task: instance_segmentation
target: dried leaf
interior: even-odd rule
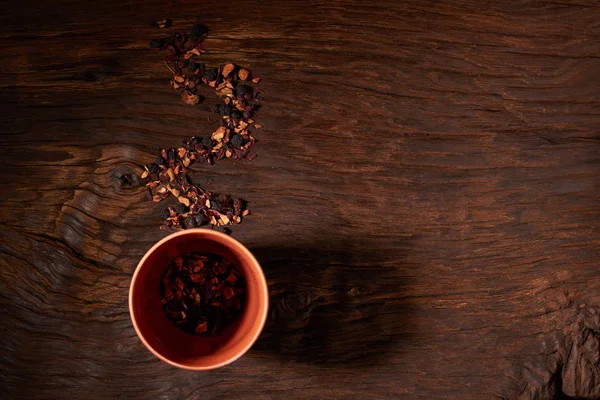
[[[231,63],[227,63],[229,64],[224,65],[222,69],[221,73],[223,77],[227,77],[235,68],[235,65]]]
[[[223,96],[231,96],[233,95],[233,91],[231,88],[225,87],[216,92],[218,95]]]
[[[236,199],[233,204],[234,214],[237,216],[239,216],[242,210],[242,203],[241,199]]]
[[[227,128],[222,126],[212,133],[211,137],[213,140],[220,141],[222,140],[227,132]]]
[[[162,201],[162,197],[158,195],[153,195],[152,197],[152,201],[154,202],[158,202]]]
[[[229,218],[225,215],[221,214],[220,217],[220,221],[221,225],[225,225],[230,224],[230,222]]]
[[[238,71],[238,75],[239,79],[244,80],[244,81],[247,80],[250,74],[250,73],[247,69],[243,68],[242,68]]]
[[[226,153],[226,157],[229,158],[231,157],[233,153],[229,150],[227,150]]]
[[[181,97],[183,101],[187,104],[193,105],[198,104],[200,99],[198,95],[192,94],[189,90],[185,90],[181,93]]]
[[[187,152],[187,150],[185,148],[181,147],[182,148],[178,148],[178,154],[180,158],[184,158]]]
[[[227,282],[233,285],[237,280],[237,278],[233,272],[232,270],[229,275],[226,279]]]
[[[208,329],[208,327],[207,322],[201,322],[196,326],[195,331],[198,334],[205,333]]]
[[[235,296],[235,292],[233,288],[231,287],[225,287],[222,294],[224,299],[226,300],[231,298]]]
[[[235,216],[231,219],[237,224],[241,223],[241,217],[237,216]]]
[[[190,165],[191,161],[191,159],[187,157],[185,157],[182,162],[184,166],[184,167],[188,167]]]
[[[185,87],[189,89],[194,89],[197,85],[198,83],[198,79],[189,79],[188,77],[184,83]]]
[[[189,207],[191,203],[190,203],[189,199],[183,196],[179,196],[178,199],[179,202]]]
[[[141,178],[144,179],[148,177],[149,176],[149,172],[147,171],[143,171],[142,175],[141,173]]]
[[[256,129],[260,129],[264,126],[263,125],[258,123],[254,125]]]
[[[259,77],[254,77],[252,80],[253,83],[258,84],[261,80],[261,78]]]
[[[161,19],[163,20],[158,20],[153,22],[152,25],[153,26],[160,29],[167,28],[172,26],[172,20],[170,19]]]
[[[195,55],[200,57],[201,53],[197,48],[193,48],[193,49],[188,51],[186,55],[189,55],[191,57]]]
[[[250,214],[250,211],[249,210],[245,210],[242,212],[242,216],[246,216]]]
[[[175,197],[179,197],[180,195],[180,191],[178,189],[174,188],[169,185],[167,188],[171,194]]]
[[[170,167],[166,172],[169,177],[170,181],[174,181],[175,179],[175,175],[172,169]]]
[[[176,74],[173,78],[175,82],[181,84],[185,82],[185,77],[183,75]]]

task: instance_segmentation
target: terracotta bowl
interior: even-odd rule
[[[216,231],[196,228],[177,232],[156,243],[143,257],[135,270],[129,292],[129,310],[134,327],[143,344],[158,358],[174,366],[191,370],[207,370],[222,367],[236,360],[249,350],[260,334],[266,321],[268,306],[268,289],[264,275],[258,262],[248,249],[231,237]],[[166,268],[177,255],[193,251],[205,251],[220,255],[234,263],[245,278],[247,295],[244,309],[240,317],[215,337],[203,337],[191,335],[177,328],[165,315],[161,305],[159,291],[161,278]]]

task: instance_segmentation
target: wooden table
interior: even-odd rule
[[[49,2],[12,0],[1,17],[4,64],[2,77],[1,302],[1,399],[494,399],[597,399],[600,395],[600,262],[600,7],[596,1],[397,1],[367,2],[284,1],[99,1],[61,0]],[[231,62],[247,66],[264,80],[255,161],[199,166],[192,177],[201,187],[246,198],[253,213],[232,233],[258,256],[268,277],[272,307],[265,332],[250,352],[234,364],[213,372],[197,373],[176,369],[154,358],[136,336],[129,317],[127,299],[131,275],[143,253],[169,232],[159,229],[161,205],[145,200],[143,187],[120,177],[140,173],[162,147],[177,145],[190,136],[212,132],[218,119],[207,107],[218,99],[209,92],[199,106],[184,105],[168,84],[170,77],[159,54],[148,48],[149,40],[190,26],[202,21],[212,29],[203,58],[211,66]],[[172,17],[175,25],[164,32],[149,26],[153,19]]]

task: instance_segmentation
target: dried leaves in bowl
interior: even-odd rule
[[[242,275],[233,264],[221,256],[205,252],[192,252],[176,257],[166,270],[162,278],[160,290],[161,300],[165,314],[177,327],[193,335],[211,336],[218,335],[241,314],[245,300],[245,282]]]

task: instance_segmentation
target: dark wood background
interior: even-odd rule
[[[2,136],[0,262],[1,347],[0,397],[4,399],[389,399],[592,399],[600,397],[600,262],[600,9],[598,1],[297,1],[19,1],[6,2],[0,21],[2,56]],[[206,374],[180,370],[158,361],[142,346],[131,325],[126,298],[132,273],[143,253],[168,232],[160,229],[159,205],[145,200],[143,188],[119,179],[123,174],[140,172],[162,146],[174,146],[189,136],[212,132],[217,120],[207,109],[216,96],[195,107],[183,104],[168,84],[170,77],[158,54],[148,49],[148,41],[165,33],[149,26],[152,19],[173,18],[172,33],[203,21],[212,29],[204,59],[209,64],[232,62],[247,66],[263,79],[264,100],[258,119],[266,128],[256,132],[258,158],[251,162],[224,161],[213,167],[199,166],[192,179],[209,189],[247,198],[253,214],[232,232],[258,256],[268,277],[272,306],[267,328],[252,350],[235,364]]]

